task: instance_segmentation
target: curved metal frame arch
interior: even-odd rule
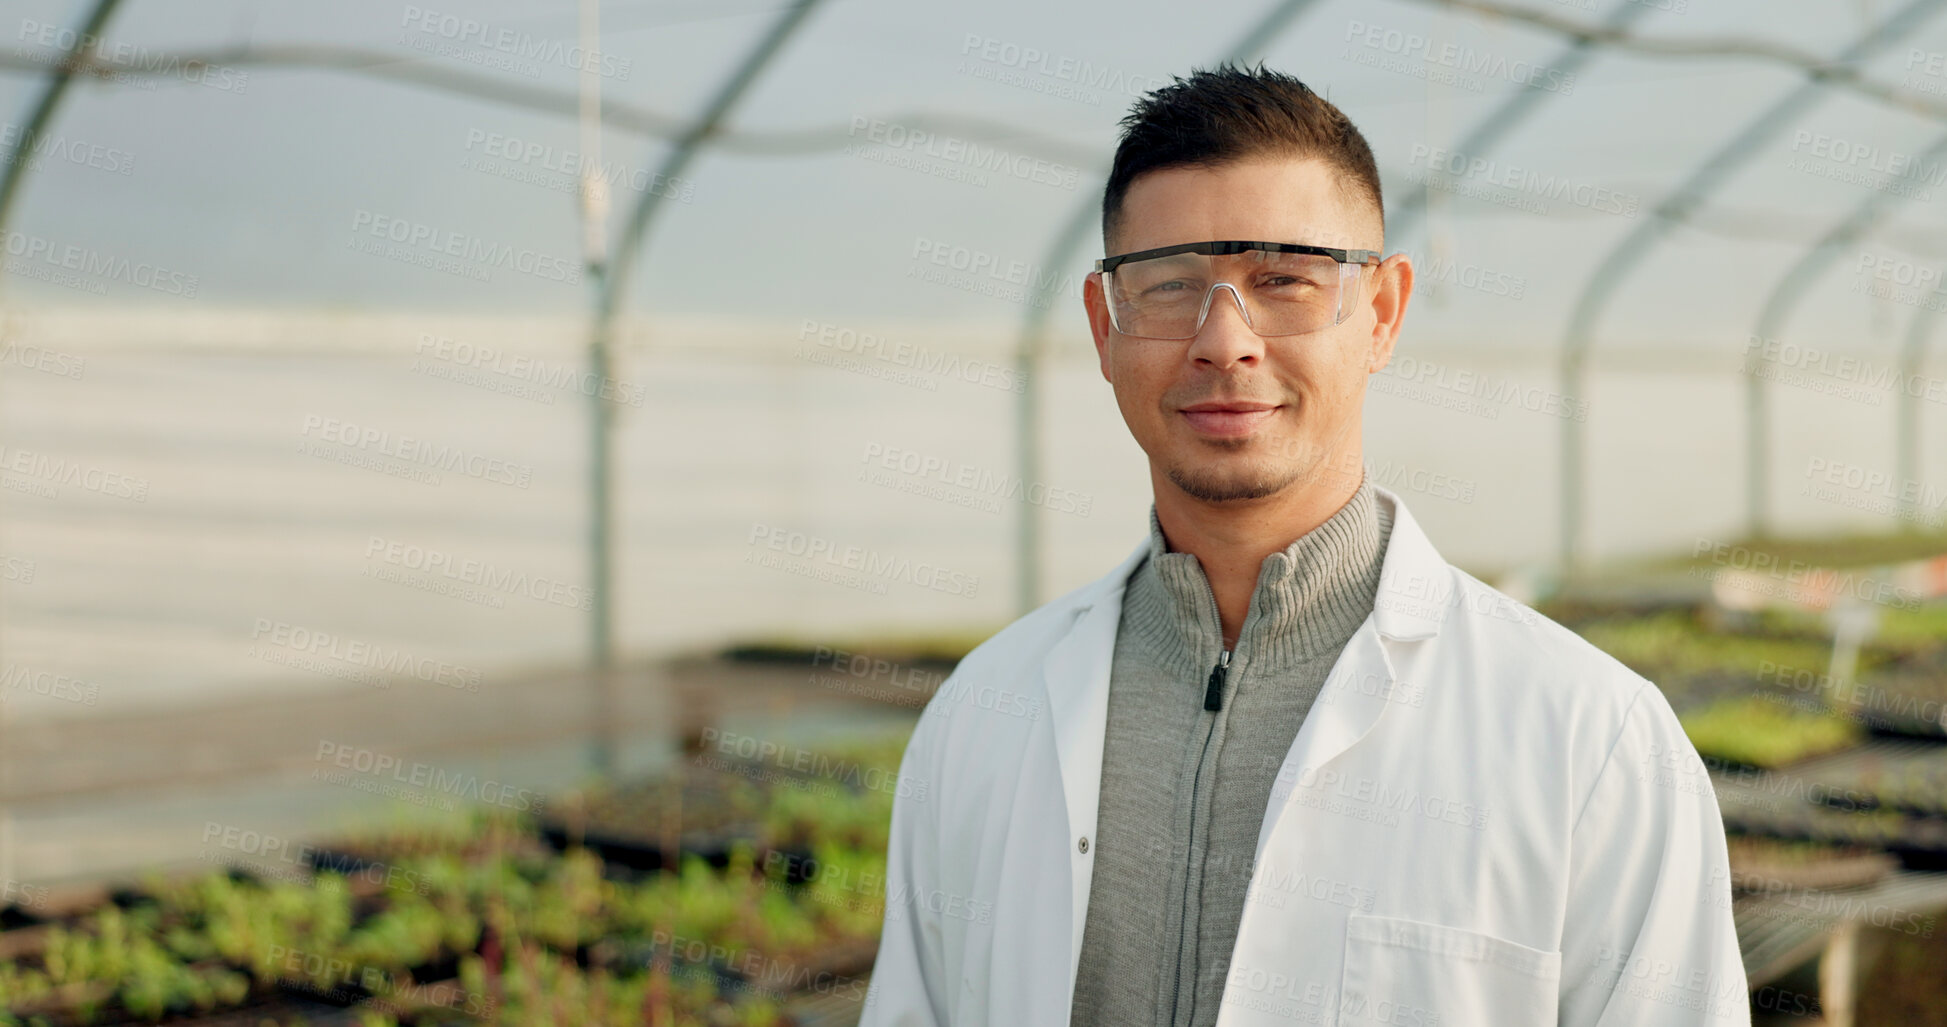
[[[1813,77],[1773,104],[1703,163],[1640,224],[1604,257],[1578,297],[1564,335],[1558,381],[1563,397],[1575,397],[1582,392],[1593,327],[1625,276],[1672,225],[1682,220],[1749,158],[1763,140],[1792,121],[1824,92],[1823,83]],[[1559,573],[1565,582],[1579,570],[1583,520],[1585,439],[1579,422],[1571,417],[1563,420],[1560,495]],[[1914,0],[1863,34],[1833,59],[1833,63],[1853,63],[1892,43],[1940,9],[1942,0]]]
[[[1022,482],[1034,483],[1040,476],[1039,364],[1045,348],[1047,321],[1063,277],[1058,273],[1038,280],[1018,339],[1014,363],[1017,380],[1025,382],[1016,399],[1016,461]],[[1038,506],[1024,500],[1017,511],[1016,564],[1016,614],[1027,614],[1039,604],[1041,527]],[[1284,0],[1237,39],[1221,60],[1245,61],[1261,52],[1262,48],[1291,25],[1316,0]],[[1100,193],[1084,196],[1051,242],[1040,266],[1045,269],[1062,268],[1074,258],[1100,205]]]
[[[580,117],[579,98],[575,93],[505,81],[466,69],[411,63],[417,60],[357,47],[312,45],[247,47],[202,51],[153,53],[144,67],[115,67],[116,76],[162,78],[181,68],[199,65],[244,67],[303,68],[364,76],[395,85],[416,87],[548,114]],[[876,120],[1007,146],[1077,165],[1090,161],[1095,152],[1029,127],[980,116],[915,109],[875,115]],[[713,149],[731,153],[772,156],[832,152],[852,142],[855,133],[846,123],[797,129],[750,131],[721,126],[706,140]],[[603,99],[599,121],[605,127],[665,140],[677,138],[689,127],[678,117],[631,103]],[[45,63],[0,51],[0,73],[20,71],[42,74]],[[97,66],[83,63],[78,73],[92,72]]]
[[[785,11],[710,100],[699,118],[691,122],[672,143],[672,148],[658,170],[664,182],[683,174],[705,141],[717,132],[723,121],[787,41],[822,0],[800,0]],[[622,289],[610,286],[613,281],[624,285],[656,212],[660,209],[664,194],[645,189],[637,202],[598,289],[601,294],[601,317],[611,321],[620,310]]]
[[[1829,268],[1841,247],[1872,231],[1886,215],[1909,198],[1881,190],[1874,190],[1826,232],[1781,276],[1759,311],[1753,336],[1759,347],[1759,359],[1744,363],[1746,410],[1746,533],[1753,538],[1766,536],[1770,528],[1768,515],[1771,453],[1768,424],[1766,373],[1772,364],[1765,341],[1777,338],[1808,284]],[[1923,152],[1922,160],[1937,160],[1947,155],[1947,135],[1941,135]],[[1915,331],[1919,329],[1924,309],[1915,315]]]
[[[1488,153],[1534,112],[1552,94],[1536,88],[1522,88],[1477,123],[1454,149],[1472,156]],[[1397,221],[1387,227],[1404,237],[1417,226],[1430,201],[1430,185],[1423,183],[1409,192],[1396,212]],[[1549,67],[1572,73],[1578,71],[1594,57],[1595,42],[1587,36],[1578,36],[1547,63]],[[1625,0],[1600,24],[1604,32],[1621,32],[1653,9],[1649,4]],[[1447,4],[1452,9],[1466,9]]]
[[[0,176],[0,231],[4,231],[20,188],[26,177],[30,161],[26,159],[54,116],[77,70],[77,59],[93,48],[108,20],[122,0],[98,0],[75,33],[76,46],[68,50],[69,57],[48,70],[46,84],[14,146],[10,149],[6,169]]]
[[[615,502],[612,489],[614,409],[601,387],[590,397],[589,532],[589,566],[591,601],[590,648],[596,690],[593,763],[604,772],[614,771],[615,747],[606,735],[613,722],[603,712],[613,707],[614,621],[612,558]],[[598,384],[613,381],[613,331],[636,259],[665,194],[656,190],[643,190],[612,253],[591,261],[590,272],[596,301],[589,342],[590,371]],[[713,95],[702,114],[677,137],[652,181],[671,181],[681,176],[697,153],[821,0],[800,0],[781,15]]]
[[[1776,63],[1800,71],[1834,89],[1852,92],[1886,105],[1939,120],[1947,120],[1947,103],[1935,98],[1935,94],[1905,89],[1866,78],[1858,70],[1788,45],[1731,36],[1666,39],[1637,36],[1618,29],[1576,24],[1571,18],[1528,5],[1514,5],[1491,0],[1415,0],[1423,4],[1440,4],[1472,12],[1484,18],[1526,24],[1618,50],[1653,57],[1717,57],[1746,59]],[[1645,0],[1620,0],[1626,3],[1641,3]]]
[[[7,166],[0,178],[0,233],[4,233],[12,208],[28,170],[33,146],[53,118],[75,75],[76,58],[91,49],[121,0],[97,0],[76,33],[75,46],[69,49],[69,58],[49,70],[46,85],[26,121],[26,125],[8,154]],[[11,810],[0,802],[0,881],[14,878]],[[0,739],[4,739],[11,714],[9,708],[0,705]]]
[[[1735,169],[1755,143],[1820,95],[1816,76],[1766,112],[1696,172],[1604,260],[1579,297],[1564,343],[1562,378],[1565,392],[1573,394],[1584,376],[1593,327],[1620,280],[1667,229],[1667,222],[1680,219]],[[819,0],[803,0],[787,9],[715,95],[700,118],[683,128],[661,168],[673,177],[688,166]],[[610,263],[596,269],[597,327],[591,334],[591,352],[606,368],[613,325],[623,305],[624,286],[660,205],[656,193],[643,194]],[[1569,420],[1563,440],[1563,487],[1562,566],[1572,568],[1578,554],[1582,497],[1581,429]],[[1463,144],[1472,151],[1493,148],[1546,98],[1524,89],[1476,125]],[[1040,524],[1034,504],[1023,504],[1020,520],[1019,599],[1024,612],[1038,600]],[[1888,43],[1936,9],[1941,0],[1915,0],[1857,41],[1837,60],[1854,61]],[[1049,302],[1057,291],[1058,276],[1039,285],[1037,300],[1025,317],[1016,363],[1024,374],[1043,357]],[[1024,480],[1035,480],[1039,466],[1038,378],[1030,374],[1018,401],[1020,460]],[[1313,0],[1286,0],[1257,23],[1234,45],[1226,60],[1247,59],[1283,31]],[[48,71],[49,85],[15,149],[18,153],[49,121],[76,69],[70,60]],[[1096,203],[1086,200],[1064,225],[1049,249],[1045,267],[1061,267],[1081,243]],[[598,654],[613,646],[606,557],[595,561],[596,606],[605,611],[594,630]],[[27,163],[14,160],[0,179],[0,227],[4,226]],[[1924,310],[1915,316],[1902,358],[1918,361],[1933,321]],[[1425,211],[1425,188],[1411,192],[1401,209],[1396,231],[1410,232]],[[1557,64],[1586,64],[1601,41],[1579,36],[1556,57]],[[96,36],[120,0],[99,0],[84,23],[83,34]],[[1605,19],[1604,28],[1621,28],[1649,9],[1647,4],[1623,3]],[[605,404],[596,403],[602,465],[607,463],[608,428]],[[612,522],[605,512],[596,518],[595,534],[604,552]],[[1781,280],[1766,308],[1788,305],[1780,296],[1789,284]],[[1755,418],[1762,420],[1762,386],[1753,382]],[[606,509],[606,472],[597,472],[604,501]]]
[[[1902,482],[1917,482],[1920,478],[1919,423],[1920,413],[1919,398],[1908,384],[1918,377],[1939,311],[1938,308],[1921,307],[1915,311],[1910,321],[1908,334],[1902,346],[1896,385],[1898,392],[1896,403],[1896,468]],[[1918,497],[1910,496],[1902,486],[1902,507],[1906,527],[1911,531],[1919,522],[1920,503]]]

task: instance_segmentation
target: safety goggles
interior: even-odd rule
[[[1220,287],[1229,291],[1247,323],[1259,336],[1276,337],[1310,333],[1342,323],[1356,306],[1360,292],[1360,270],[1381,263],[1380,251],[1257,241],[1212,241],[1171,245],[1096,260],[1094,267],[1100,273],[1113,327],[1122,335],[1165,340],[1195,339],[1207,317],[1212,298]]]

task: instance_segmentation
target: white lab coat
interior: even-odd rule
[[[1375,608],[1338,659],[1287,755],[1263,819],[1246,907],[1226,972],[1219,1027],[1295,1023],[1412,1027],[1749,1024],[1745,979],[1731,916],[1726,842],[1710,780],[1660,691],[1569,631],[1447,564],[1393,492],[1377,490],[1395,512]],[[884,931],[862,1025],[1066,1025],[1089,900],[1111,663],[1125,581],[1149,546],[1146,538],[1113,572],[1017,620],[967,656],[928,705],[907,748],[893,814]],[[1184,702],[1201,701],[1201,682],[1185,682]],[[1155,986],[1134,967],[1129,987]]]

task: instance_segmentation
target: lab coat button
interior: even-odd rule
[[[1086,854],[1089,850],[1089,841],[1086,836],[1082,836],[1079,840],[1078,845],[1078,849],[1082,854]]]

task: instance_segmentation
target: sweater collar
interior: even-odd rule
[[[1248,658],[1260,671],[1274,671],[1342,647],[1373,610],[1392,521],[1390,508],[1377,501],[1371,481],[1363,481],[1350,500],[1321,525],[1263,559],[1249,609],[1233,651],[1233,660]],[[1124,622],[1150,656],[1180,672],[1195,675],[1206,669],[1223,647],[1215,600],[1197,556],[1169,549],[1152,501],[1148,552],[1130,579],[1124,605]]]

